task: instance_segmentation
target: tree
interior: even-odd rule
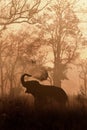
[[[4,93],[4,83],[6,79],[5,75],[4,77],[5,69],[6,64],[5,63],[6,59],[5,55],[7,51],[8,45],[9,44],[5,44],[4,40],[1,40],[0,43],[0,86],[2,96]]]
[[[83,96],[87,96],[87,59],[83,60],[81,60],[79,64],[78,63],[79,71],[79,77],[83,82],[83,84],[81,86],[80,91]]]
[[[41,5],[42,1],[40,0],[33,0],[32,4],[30,0],[30,3],[29,0],[6,0],[8,1],[4,0],[5,1],[1,0],[0,1],[0,31],[4,30],[4,28],[5,30],[7,26],[11,24],[20,23],[36,24],[38,21],[37,14],[43,10],[48,4],[49,2],[47,1],[42,7]]]
[[[29,70],[28,69],[27,65],[28,67],[31,63],[32,65],[32,62],[29,56],[29,55],[26,54],[26,45],[30,43],[27,43],[27,39],[30,39],[29,34],[25,32],[21,31],[21,32],[19,31],[18,33],[14,34],[13,33],[9,34],[6,38],[2,37],[2,40],[0,42],[0,62],[1,60],[0,65],[0,82],[1,94],[3,95],[5,92],[5,88],[8,89],[10,88],[10,92],[14,87],[20,86],[20,81],[19,83],[20,78],[19,80],[20,74],[21,74],[27,70],[25,69]]]
[[[47,42],[43,43],[46,45],[46,44],[52,47],[52,49],[54,57],[54,64],[53,75],[53,79],[54,85],[62,87],[61,86],[61,80],[67,79],[66,74],[68,67],[68,65],[74,61],[78,56],[79,55],[78,50],[80,44],[81,46],[81,33],[78,27],[79,20],[78,19],[75,14],[73,10],[73,4],[75,3],[70,3],[66,0],[58,0],[55,2],[57,3],[53,5],[48,7],[48,10],[49,14],[47,14],[47,9],[43,16],[42,21],[42,28],[41,32],[39,36],[45,39]]]
[[[34,24],[38,23],[38,16],[39,12],[41,12],[49,3],[49,1],[46,1],[41,7],[42,1],[40,0],[33,0],[32,4],[31,1],[27,0],[0,0],[0,82],[1,92],[3,96],[4,85],[5,87],[5,80],[7,85],[7,79],[9,79],[11,88],[13,85],[12,86],[14,79],[14,72],[17,65],[19,61],[19,59],[21,59],[20,62],[22,62],[22,65],[24,65],[25,60],[24,58],[24,62],[20,57],[20,54],[18,53],[25,54],[25,49],[24,51],[23,47],[25,48],[21,43],[24,37],[23,35],[22,38],[22,39],[15,37],[17,38],[15,42],[15,38],[11,39],[12,40],[13,40],[13,43],[8,43],[10,42],[6,40],[8,39],[4,39],[2,37],[1,35],[4,30],[6,30],[7,27],[12,24],[28,23],[30,26],[30,24]],[[27,57],[26,61],[27,63],[27,59],[28,59]],[[19,40],[17,43],[18,38]],[[11,38],[11,36],[9,37]],[[3,39],[3,41],[1,40]]]

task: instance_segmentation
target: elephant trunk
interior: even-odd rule
[[[27,74],[23,74],[21,77],[21,82],[24,87],[26,86],[26,81],[24,80],[25,76],[31,77],[31,75]]]

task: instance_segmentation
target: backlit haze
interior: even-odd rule
[[[79,79],[77,67],[73,66],[73,69],[70,69],[68,74],[66,75],[69,76],[69,80],[66,80],[62,82],[62,86],[67,93],[70,94],[77,94],[79,90],[79,86],[81,85],[80,83],[80,79]],[[87,0],[79,0],[79,1],[75,6],[75,10],[76,14],[80,21],[79,25],[78,25],[83,35],[83,38],[84,36],[87,40]],[[81,56],[79,56],[83,59],[87,58],[87,48],[83,49],[85,50],[81,50]],[[52,60],[53,60],[53,56],[52,52],[49,52],[48,59],[49,61]],[[12,26],[11,29],[14,30],[18,29],[18,26]],[[50,62],[46,65],[53,67],[52,66],[54,65]],[[83,9],[83,14],[82,12]],[[43,3],[44,5],[44,2]]]
[[[81,82],[79,78],[78,71],[77,66],[76,68],[73,64],[73,69],[69,69],[69,73],[67,75],[69,78],[69,80],[66,80],[62,81],[62,86],[65,91],[69,94],[71,95],[76,94],[79,92],[79,87],[80,89]],[[79,25],[78,25],[82,33],[83,37],[85,37],[87,40],[87,0],[79,0],[79,2],[77,2],[75,6],[75,10],[76,14],[80,21]],[[87,48],[83,49],[81,49],[81,51],[80,58],[83,59],[87,58]],[[49,56],[52,61],[53,58],[52,53],[49,53],[50,56]],[[50,67],[51,66],[53,65],[49,63]]]
[[[67,75],[69,78],[69,80],[66,80],[62,81],[62,86],[65,91],[69,94],[71,95],[76,94],[79,92],[79,89],[81,85],[81,81],[80,81],[77,67],[73,65],[73,69],[69,69],[69,73]],[[87,40],[87,0],[79,0],[79,2],[77,2],[75,6],[75,10],[76,14],[80,21],[79,25],[78,25],[82,33],[83,37],[85,37]],[[81,51],[80,58],[83,59],[87,58],[87,48],[83,49],[81,49]],[[49,59],[51,59],[52,61],[53,57],[53,56],[51,52],[49,52],[49,57],[48,55]],[[52,66],[54,65],[50,62],[46,65],[51,66]]]
[[[74,6],[76,7],[75,11],[76,9],[76,14],[80,21],[79,25],[78,25],[83,35],[83,38],[84,36],[87,40],[87,0],[81,0]],[[71,80],[65,81],[63,83],[63,87],[66,91],[67,92],[70,94],[77,94],[79,92],[79,88],[81,84],[81,82],[78,75],[78,71],[76,67],[74,65],[73,67],[74,69],[69,71],[70,77],[69,79]],[[83,49],[85,50],[81,50],[81,56],[80,54],[81,59],[83,59],[87,58],[87,48]],[[82,12],[83,10],[83,14]]]

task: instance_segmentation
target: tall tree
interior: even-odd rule
[[[20,74],[24,72],[26,70],[26,66],[29,66],[27,65],[32,64],[32,60],[31,62],[29,55],[26,54],[26,46],[28,43],[27,44],[27,39],[30,39],[29,34],[28,34],[25,32],[20,32],[19,30],[18,34],[16,33],[17,34],[12,34],[12,33],[7,36],[6,38],[2,37],[2,40],[0,42],[0,87],[1,91],[0,91],[3,96],[3,94],[6,87],[6,89],[10,88],[10,90],[14,87],[20,86],[19,78]]]
[[[81,37],[81,33],[78,27],[79,20],[78,19],[75,14],[73,10],[73,6],[74,2],[70,3],[66,0],[57,0],[55,4],[51,6],[48,7],[48,12],[49,12],[48,14],[46,9],[46,11],[43,16],[43,17],[40,22],[42,22],[42,29],[40,34],[40,38],[43,38],[47,40],[48,41],[43,44],[47,44],[52,47],[52,49],[54,57],[54,64],[53,75],[53,79],[54,85],[61,87],[61,81],[65,79],[67,79],[66,74],[68,67],[68,66],[78,55],[78,49],[80,44],[81,46],[81,40],[80,42]]]
[[[24,54],[23,46],[20,44],[21,40],[18,36],[16,40],[20,39],[19,40],[17,43],[8,43],[7,39],[4,39],[3,38],[3,36],[1,37],[2,32],[8,27],[8,25],[14,24],[27,23],[30,25],[31,24],[36,24],[38,21],[38,16],[37,18],[38,13],[42,11],[49,3],[49,1],[46,1],[43,5],[41,0],[35,0],[31,1],[27,0],[0,0],[0,84],[2,95],[3,95],[4,86],[6,77],[5,74],[7,74],[10,81],[12,87],[12,85],[13,79],[15,67],[18,62],[20,56],[19,51],[22,49],[22,52],[20,53]],[[19,49],[21,45],[22,47],[21,49]],[[13,40],[12,38],[13,42],[16,42]],[[6,66],[8,69],[7,71]],[[24,61],[25,63],[25,58]],[[23,61],[22,59],[21,62]],[[5,64],[5,69],[4,67]],[[2,38],[3,40],[2,42]],[[16,48],[16,52],[15,50]],[[7,67],[8,65],[9,67]],[[10,37],[11,39],[11,36]],[[23,37],[24,39],[24,36]],[[16,46],[17,45],[19,46]],[[23,64],[24,66],[24,63]]]

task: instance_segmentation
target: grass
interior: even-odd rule
[[[74,103],[71,107],[70,104],[66,109],[60,110],[62,109],[58,110],[50,109],[50,110],[46,108],[43,109],[39,108],[39,110],[34,109],[34,107],[30,104],[27,101],[26,103],[26,98],[22,97],[18,97],[14,98],[10,97],[3,97],[5,98],[1,98],[0,103],[0,130],[87,130],[87,108],[80,105],[75,105]]]

